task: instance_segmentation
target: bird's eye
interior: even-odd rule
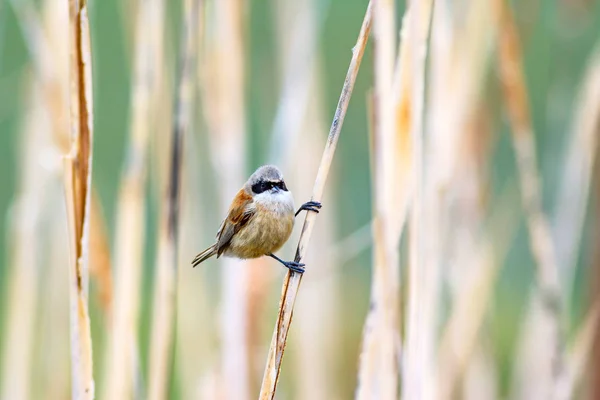
[[[252,186],[252,191],[257,194],[263,193],[264,192],[269,189],[269,184],[266,182],[258,182]]]

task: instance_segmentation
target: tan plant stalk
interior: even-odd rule
[[[51,178],[46,169],[41,167],[37,157],[49,144],[47,139],[50,135],[47,124],[48,120],[38,96],[41,94],[38,85],[34,84],[28,91],[27,107],[20,146],[18,187],[15,199],[11,207],[10,240],[6,248],[11,250],[6,302],[7,306],[3,347],[2,370],[0,399],[28,399],[35,395],[31,390],[31,380],[33,376],[32,363],[36,326],[36,315],[39,315],[38,302],[40,268],[43,260],[40,231],[44,208],[45,188]]]
[[[315,69],[318,46],[318,34],[323,18],[315,12],[316,3],[309,0],[296,1],[298,2],[280,1],[275,2],[277,15],[276,21],[278,30],[278,52],[281,56],[282,87],[271,135],[271,145],[269,159],[285,171],[291,167],[295,153],[295,149],[304,119],[310,103],[311,80],[315,74]]]
[[[593,331],[592,343],[590,347],[590,358],[586,366],[589,372],[586,375],[585,393],[591,398],[596,398],[600,397],[600,376],[594,372],[600,370],[600,328]],[[588,290],[592,293],[591,300],[592,306],[596,306],[600,301],[600,246],[594,246],[589,250],[590,258],[590,270],[591,282],[588,283]],[[598,154],[593,169],[594,181],[592,187],[592,203],[590,208],[595,215],[600,215],[600,164]],[[592,228],[592,235],[597,238],[600,237],[600,225],[597,219]],[[600,146],[596,146],[596,152],[600,152]]]
[[[373,276],[371,293],[370,310],[364,330],[363,349],[360,359],[359,380],[355,396],[359,399],[393,399],[398,397],[398,368],[395,349],[399,318],[399,256],[398,247],[400,230],[396,226],[396,210],[400,208],[397,203],[398,167],[401,157],[396,139],[398,128],[395,124],[397,120],[395,99],[398,95],[393,94],[395,47],[394,2],[377,0],[374,4],[375,80],[372,155],[372,174],[374,182],[373,259]]]
[[[563,310],[563,298],[560,286],[558,264],[549,224],[542,207],[541,195],[542,187],[537,168],[537,161],[535,149],[535,139],[529,111],[527,90],[522,68],[522,55],[516,26],[512,12],[505,0],[495,0],[495,9],[499,25],[499,40],[498,57],[500,76],[503,88],[505,105],[512,129],[512,138],[517,160],[523,209],[526,215],[531,250],[536,261],[537,273],[537,287],[534,295],[542,313],[540,323],[547,323],[548,341],[538,340],[538,348],[545,346],[543,352],[549,356],[549,367],[538,370],[538,378],[534,384],[539,387],[544,398],[550,398],[554,391],[554,384],[563,371],[563,358],[564,340],[561,325],[561,318]]]
[[[557,193],[556,212],[553,219],[553,235],[557,256],[561,270],[561,279],[566,296],[565,301],[569,300],[572,287],[576,261],[579,251],[587,208],[591,183],[598,144],[598,131],[600,124],[600,45],[593,52],[580,86],[573,123],[571,129],[571,140],[566,151],[563,172],[560,183],[560,188]],[[564,311],[568,311],[570,307],[566,306]]]
[[[282,75],[282,86],[272,131],[269,161],[281,168],[297,202],[302,201],[310,196],[312,180],[317,173],[320,141],[328,128],[323,125],[322,100],[320,85],[318,46],[319,31],[324,20],[323,13],[318,13],[317,5],[313,0],[287,1],[275,1],[276,22],[278,33],[277,47]],[[292,342],[294,381],[293,391],[301,398],[318,400],[334,398],[335,379],[334,356],[339,347],[333,337],[333,331],[339,326],[336,322],[339,290],[336,269],[330,269],[329,279],[322,279],[321,269],[305,278],[304,303],[296,309],[296,328],[301,332],[296,340]],[[321,229],[316,234],[316,245],[308,255],[306,260],[309,265],[318,257],[324,267],[334,267],[333,259],[326,251],[332,247],[332,213],[324,213],[319,217],[322,221]],[[253,315],[250,319],[257,320],[262,316],[258,313],[265,307],[258,301],[264,301],[268,292],[266,285],[272,282],[275,269],[263,267],[252,271]],[[256,334],[250,348],[262,359],[261,336]],[[290,239],[283,250],[283,254],[293,251]],[[255,325],[254,331],[261,330],[261,326]],[[326,198],[324,204],[333,204]],[[263,366],[253,362],[259,369]],[[315,324],[315,320],[323,321]]]
[[[315,270],[304,278],[302,302],[295,308],[297,336],[291,344],[294,357],[293,373],[296,378],[294,384],[295,392],[300,398],[316,400],[326,400],[339,397],[336,393],[337,386],[335,379],[336,375],[335,360],[341,348],[338,338],[343,335],[340,317],[339,301],[340,293],[339,271],[329,250],[332,246],[334,226],[333,221],[334,213],[324,210],[319,217],[319,228],[314,234],[313,245],[307,253],[305,259],[306,265],[320,265],[329,268],[331,273],[325,278]],[[310,87],[309,95],[311,99],[304,122],[300,127],[303,133],[302,139],[295,147],[295,166],[288,176],[296,201],[308,198],[312,187],[312,179],[317,173],[319,153],[322,145],[321,141],[327,131],[323,113],[320,75],[313,70],[312,79],[305,83]],[[336,204],[331,188],[324,193],[323,204]],[[312,68],[316,70],[319,58],[315,56]],[[335,171],[330,172],[335,175]]]
[[[428,399],[435,397],[435,380],[433,364],[433,349],[435,318],[435,309],[437,297],[437,282],[436,265],[426,258],[425,251],[436,252],[435,245],[425,247],[431,233],[426,231],[427,227],[424,213],[425,201],[429,201],[424,190],[426,181],[424,134],[425,86],[425,61],[432,9],[432,1],[414,1],[410,5],[411,15],[409,29],[410,45],[412,49],[411,64],[412,73],[410,118],[411,122],[411,143],[413,191],[409,224],[410,233],[409,244],[408,286],[406,328],[402,370],[402,398],[411,399],[419,398]],[[429,215],[428,220],[436,221],[433,215]],[[428,208],[428,213],[436,211]]]
[[[339,137],[342,125],[364,51],[370,30],[371,22],[371,3],[369,3],[361,28],[357,42],[353,50],[353,54],[329,134],[313,189],[312,200],[319,201],[322,196],[326,180]],[[291,323],[294,305],[302,276],[289,271],[286,275],[283,285],[278,316],[271,342],[259,397],[261,400],[274,398],[287,338],[288,331]],[[315,213],[308,213],[305,220],[295,257],[295,261],[300,261],[304,256],[312,231],[316,217]]]
[[[413,335],[420,340],[427,339],[426,349],[436,346],[438,311],[426,311],[429,304],[437,305],[439,288],[443,279],[447,279],[453,304],[464,309],[463,293],[475,291],[473,277],[479,277],[482,293],[488,293],[495,280],[495,273],[489,272],[492,265],[491,250],[479,250],[484,211],[484,185],[487,154],[486,150],[489,133],[487,127],[487,108],[481,94],[491,53],[495,27],[485,2],[471,1],[459,3],[441,0],[436,2],[432,23],[430,59],[428,127],[428,139],[425,180],[425,231],[427,235],[424,267],[429,275],[423,283],[431,292],[429,301],[421,300],[422,313],[423,329],[427,332]],[[477,382],[477,375],[484,373],[492,380],[489,369],[491,355],[483,343],[462,342],[468,349],[468,357],[463,353],[438,354],[427,366],[433,368],[437,387],[435,397],[450,397],[456,381],[464,377],[469,384],[470,395],[477,397],[487,390],[483,383]],[[468,327],[479,326],[479,317],[487,308],[474,309],[473,313],[463,313],[464,332],[469,332]],[[467,11],[461,14],[456,8],[463,8]],[[462,396],[468,396],[466,385]],[[407,345],[408,353],[415,347]],[[458,344],[457,352],[463,349]],[[422,376],[430,375],[425,371]],[[458,18],[466,20],[460,23]]]
[[[92,342],[88,306],[89,231],[90,223],[91,181],[93,125],[91,53],[86,0],[69,0],[70,50],[71,57],[70,72],[70,126],[72,141],[71,151],[65,158],[65,191],[71,243],[70,292],[72,397],[79,399],[94,399],[93,361],[92,356]]]
[[[225,215],[233,198],[246,178],[246,116],[244,102],[244,3],[238,0],[223,0],[212,4],[211,15],[207,15],[207,21],[214,21],[209,26],[214,30],[207,35],[207,52],[203,61],[203,86],[202,91],[205,116],[208,127],[211,160],[218,185],[217,193],[221,207],[219,215]],[[221,305],[221,365],[222,375],[217,382],[226,382],[228,378],[235,379],[236,385],[228,385],[220,389],[226,398],[248,399],[250,395],[248,333],[249,323],[248,316],[249,270],[243,265],[244,261],[231,258],[224,258],[220,261],[222,294]]]
[[[561,379],[557,384],[557,399],[564,400],[576,398],[576,390],[580,381],[583,377],[586,366],[592,361],[592,350],[594,343],[594,337],[597,333],[599,327],[600,317],[600,308],[598,303],[594,303],[587,312],[582,325],[576,335],[566,358],[566,370]],[[591,374],[596,373],[595,369],[591,368]]]
[[[130,124],[130,140],[125,167],[122,176],[118,203],[115,256],[115,276],[111,331],[108,341],[105,365],[105,378],[103,394],[107,399],[130,398],[133,394],[133,385],[137,360],[137,326],[139,313],[140,287],[143,255],[146,163],[148,140],[152,124],[158,90],[158,66],[161,62],[163,4],[162,0],[147,0],[140,4],[136,27],[137,31],[132,88],[132,114]]]
[[[455,295],[454,305],[441,337],[437,359],[437,376],[439,380],[439,399],[452,399],[456,395],[455,390],[459,380],[465,372],[470,360],[478,346],[479,332],[483,324],[489,302],[494,292],[494,287],[498,274],[512,242],[518,223],[518,214],[514,212],[513,192],[505,193],[496,206],[496,210],[487,225],[494,228],[497,232],[489,232],[479,239],[473,248],[477,252],[468,254],[464,253],[457,263],[471,265],[469,270],[474,272],[470,275],[462,278],[466,281],[461,287],[461,291]]]
[[[105,218],[102,211],[99,196],[96,190],[92,187],[91,209],[90,242],[90,277],[97,285],[97,290],[101,308],[110,320],[110,312],[112,303],[113,289],[112,267],[110,257],[110,252],[106,222]]]
[[[182,170],[183,142],[184,136],[190,129],[194,87],[192,79],[195,66],[195,42],[200,0],[185,0],[183,10],[183,16],[180,72],[175,109],[175,122],[171,137],[169,176],[159,238],[153,312],[152,334],[150,344],[149,399],[159,400],[167,397],[171,367],[177,296],[178,268],[180,191]]]

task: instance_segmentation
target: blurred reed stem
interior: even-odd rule
[[[556,198],[556,206],[553,221],[553,235],[559,267],[565,303],[565,314],[569,313],[577,262],[584,234],[584,223],[588,208],[594,165],[597,161],[598,135],[600,124],[600,44],[598,44],[592,53],[582,80],[579,85],[579,91],[576,101],[573,119],[570,130],[570,141],[565,153],[562,174]]]
[[[172,363],[173,341],[176,317],[178,271],[180,188],[181,184],[183,139],[190,128],[194,89],[193,80],[195,64],[196,46],[195,42],[199,11],[201,4],[201,0],[185,0],[183,10],[183,15],[180,68],[175,109],[175,123],[172,131],[168,183],[159,236],[156,274],[150,347],[149,398],[155,400],[168,398],[169,381],[172,371]]]
[[[105,367],[103,396],[108,399],[130,398],[134,395],[133,382],[137,378],[138,348],[137,344],[140,294],[145,224],[145,190],[147,153],[148,141],[158,102],[159,65],[163,62],[162,56],[164,4],[162,0],[145,0],[139,4],[137,20],[131,104],[130,139],[119,192],[115,252],[115,279],[111,330],[108,340]]]
[[[247,161],[247,136],[245,100],[245,55],[244,51],[245,37],[245,3],[239,0],[224,0],[209,3],[207,10],[206,56],[202,63],[204,68],[202,94],[203,107],[208,128],[208,136],[210,148],[209,154],[218,187],[216,192],[220,205],[221,215],[226,215],[231,201],[245,180]],[[221,269],[221,288],[220,321],[221,325],[220,364],[221,373],[215,382],[224,383],[229,379],[235,379],[236,384],[220,386],[218,390],[226,398],[233,398],[242,400],[250,398],[249,356],[249,323],[248,312],[250,291],[248,278],[249,272],[243,261],[231,258],[220,259]]]
[[[353,50],[353,54],[328,137],[313,189],[312,201],[319,201],[322,196],[326,180],[336,147],[343,122],[367,41],[371,25],[371,2],[370,2],[363,21],[357,42]],[[289,329],[292,318],[294,305],[302,276],[289,271],[284,280],[278,316],[271,342],[268,355],[259,398],[263,400],[274,398]],[[312,231],[317,214],[309,212],[306,216],[295,257],[295,261],[300,262],[304,256]]]
[[[464,377],[470,360],[474,357],[479,343],[479,333],[483,325],[490,301],[494,293],[494,285],[509,250],[518,225],[518,216],[513,207],[514,197],[512,189],[505,189],[505,192],[496,204],[495,210],[486,224],[496,231],[486,232],[472,248],[476,251],[469,253],[463,253],[465,258],[459,258],[455,264],[472,265],[468,270],[472,271],[470,275],[464,277],[460,292],[456,294],[450,315],[442,331],[437,358],[437,375],[439,382],[439,399],[451,399],[457,397],[460,379]]]
[[[426,230],[432,228],[427,222],[436,220],[432,214],[438,212],[430,207],[425,215],[424,208],[434,200],[429,198],[439,194],[424,191],[426,187],[425,146],[424,125],[423,121],[425,106],[425,65],[433,2],[427,1],[410,3],[409,35],[412,52],[411,63],[412,72],[410,120],[411,118],[412,168],[414,186],[409,221],[409,253],[406,322],[402,372],[402,399],[435,398],[435,372],[433,363],[434,351],[434,336],[437,294],[437,266],[431,262],[431,258],[436,256],[436,246],[430,244],[430,235],[436,233]]]
[[[70,123],[72,142],[71,152],[65,158],[65,186],[67,210],[71,243],[70,293],[72,397],[78,399],[93,399],[95,395],[93,375],[92,343],[88,306],[89,245],[93,127],[93,122],[91,53],[86,0],[69,0],[70,50],[71,57],[70,70]]]
[[[517,28],[510,5],[504,0],[496,0],[494,4],[499,26],[498,58],[500,79],[502,86],[505,106],[511,127],[512,139],[517,161],[523,209],[527,218],[530,246],[537,268],[537,286],[534,294],[535,302],[540,304],[541,318],[540,323],[546,323],[549,331],[548,340],[535,340],[539,349],[549,357],[545,367],[537,372],[537,379],[526,379],[526,385],[532,385],[540,389],[539,395],[549,399],[555,395],[556,383],[564,372],[564,354],[565,348],[562,318],[564,307],[564,299],[559,280],[559,267],[548,221],[542,207],[542,187],[537,168],[537,161],[534,134],[530,115],[528,94],[522,67],[523,62]]]
[[[12,250],[9,263],[10,267],[7,288],[5,332],[3,336],[2,369],[0,399],[18,400],[31,398],[33,394],[31,388],[30,382],[33,375],[32,364],[36,326],[36,316],[39,312],[38,302],[39,286],[38,277],[42,259],[40,255],[43,247],[40,242],[40,229],[43,215],[45,188],[50,178],[45,170],[39,167],[37,156],[47,142],[42,139],[50,134],[47,128],[43,107],[37,97],[41,94],[38,85],[34,84],[28,91],[27,108],[20,147],[18,187],[15,199],[10,209],[11,217],[9,234],[6,236],[11,239],[6,247]]]
[[[404,161],[399,143],[402,139],[398,124],[396,99],[400,99],[401,94],[394,93],[396,79],[394,79],[395,41],[396,30],[394,16],[394,3],[390,1],[376,1],[374,5],[374,40],[375,86],[373,109],[373,130],[371,156],[372,178],[374,182],[373,239],[373,273],[370,308],[363,332],[363,345],[360,359],[358,385],[356,391],[356,399],[393,399],[398,397],[398,368],[396,352],[399,323],[399,254],[398,249],[400,233],[396,219],[400,207],[397,186],[402,175],[398,165]]]

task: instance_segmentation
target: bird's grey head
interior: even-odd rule
[[[259,168],[251,175],[246,184],[246,188],[249,193],[258,194],[268,191],[276,192],[277,191],[288,191],[283,178],[282,174],[278,168],[272,165],[266,165]]]

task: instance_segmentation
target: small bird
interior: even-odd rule
[[[304,264],[293,261],[284,261],[273,253],[281,248],[291,235],[295,218],[302,210],[318,212],[321,207],[321,203],[312,201],[305,203],[294,213],[293,197],[289,191],[278,168],[272,165],[266,165],[257,169],[235,196],[229,208],[228,214],[222,223],[216,235],[216,243],[197,255],[191,263],[194,267],[214,255],[218,257],[222,255],[244,259],[257,258],[266,255],[275,259],[292,271],[299,273],[304,273]]]

